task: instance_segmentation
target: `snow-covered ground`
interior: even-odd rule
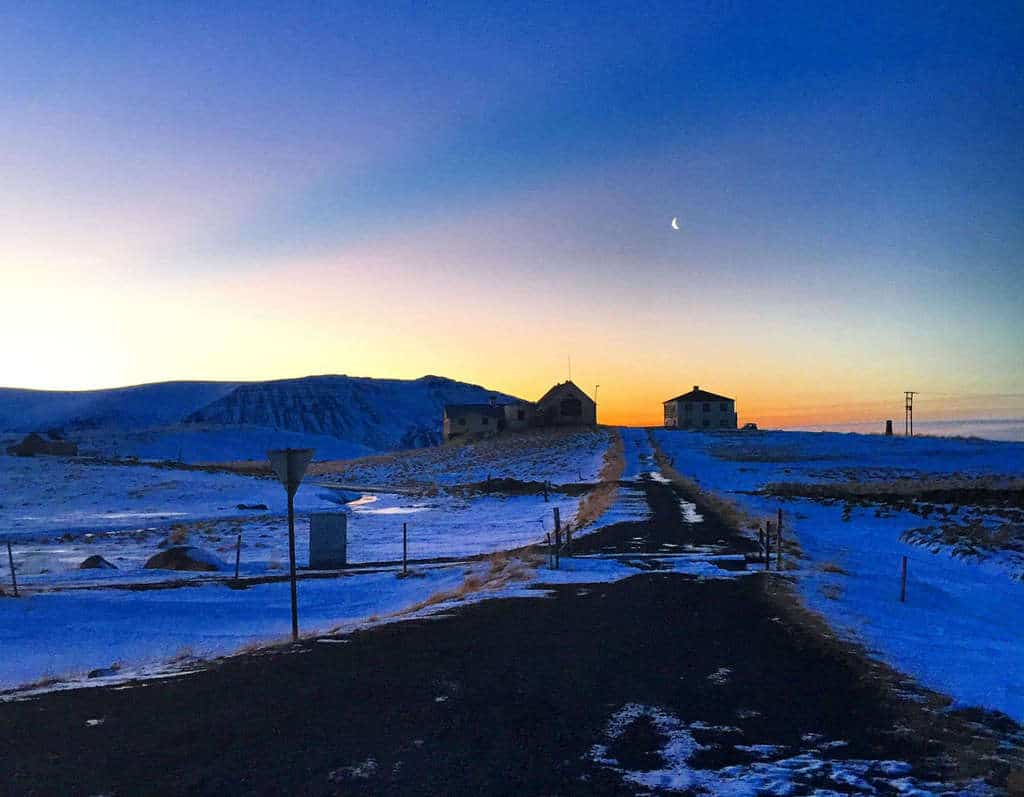
[[[171,461],[195,464],[251,460],[262,460],[268,450],[284,448],[314,448],[317,459],[340,459],[360,457],[375,453],[370,447],[327,435],[251,426],[215,426],[199,424],[178,424],[170,426],[133,431],[104,428],[74,432],[73,438],[79,445],[80,453],[109,457],[135,457],[142,460]]]
[[[108,465],[64,458],[0,456],[0,537],[16,540],[43,539],[60,535],[167,527],[171,524],[216,518],[251,517],[254,511],[238,509],[238,505],[263,504],[272,510],[281,511],[285,505],[285,494],[279,482],[272,478],[259,478],[220,472],[191,471],[143,465]],[[296,508],[305,511],[330,507],[330,503],[316,491],[305,489],[296,498]]]
[[[876,654],[929,687],[953,696],[957,702],[1001,710],[1018,720],[1024,720],[1024,643],[1018,619],[1024,615],[1024,587],[1015,568],[997,552],[983,560],[953,556],[950,548],[935,551],[900,541],[903,532],[926,525],[919,514],[868,501],[852,503],[756,495],[767,484],[785,482],[857,482],[956,475],[964,477],[1024,475],[1024,444],[939,438],[893,438],[848,434],[791,432],[714,434],[657,431],[654,437],[680,473],[696,480],[701,487],[732,499],[752,515],[769,518],[782,506],[788,533],[796,536],[807,558],[799,562],[798,585],[806,601],[842,631],[865,643]],[[901,557],[908,556],[907,602],[899,602]]]
[[[290,633],[289,585],[284,581],[232,589],[227,580],[184,588],[137,591],[110,588],[39,593],[24,600],[0,600],[0,645],[15,654],[0,658],[0,690],[25,685],[11,696],[20,697],[35,691],[82,684],[97,685],[189,669],[195,660],[230,654],[254,645],[286,639]],[[398,578],[398,568],[349,573],[340,577],[301,580],[298,591],[300,627],[304,636],[350,630],[382,622],[440,612],[457,604],[493,598],[542,598],[546,593],[539,586],[613,581],[643,572],[639,567],[608,558],[563,558],[559,571],[542,564],[534,570],[522,565],[518,577],[504,578],[489,561],[415,567],[413,578]],[[740,578],[747,574],[724,569],[701,557],[677,557],[666,561],[667,568],[699,578]],[[461,595],[460,588],[469,579],[476,579],[480,587]],[[439,592],[452,593],[442,600],[421,605]]]
[[[23,652],[0,663],[0,686],[8,687],[26,680],[105,667],[116,661],[133,666],[165,660],[187,647],[206,657],[257,641],[275,638],[288,631],[287,589],[280,584],[258,584],[241,591],[228,588],[239,534],[241,577],[284,574],[288,560],[284,491],[276,480],[222,472],[191,471],[147,465],[108,465],[71,459],[0,457],[0,540],[11,540],[22,600],[0,599],[0,645]],[[553,527],[553,509],[558,508],[563,524],[574,524],[581,497],[552,492],[549,497],[441,489],[430,494],[366,493],[357,498],[325,485],[323,478],[310,475],[296,495],[296,550],[300,568],[308,562],[309,513],[315,511],[344,512],[348,517],[348,561],[353,564],[400,560],[402,553],[402,526],[407,525],[410,560],[472,557],[543,541]],[[594,481],[613,436],[603,432],[536,436],[515,447],[518,457],[498,473],[487,445],[437,449],[430,480],[450,485],[484,480],[488,473],[528,481]],[[426,577],[397,582],[391,573],[302,582],[306,630],[398,610],[461,581],[463,565],[424,570]],[[192,544],[219,557],[228,567],[215,573],[144,569],[145,562],[167,544]],[[647,504],[632,494],[621,496],[613,508],[616,521],[642,516]],[[94,554],[103,557],[117,569],[79,569],[79,564]],[[169,581],[193,584],[186,588],[132,591]],[[6,565],[0,568],[0,584],[11,591]],[[380,468],[373,473],[374,480],[388,482]]]
[[[367,486],[386,486],[399,487],[411,485],[442,486],[483,482],[489,479],[511,479],[559,484],[582,482],[589,483],[597,480],[612,433],[606,430],[574,432],[536,432],[507,435],[474,443],[433,447],[344,464],[321,476],[323,480]]]

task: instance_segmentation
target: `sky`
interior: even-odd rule
[[[1024,10],[1019,3],[526,3],[123,3],[106,1],[9,4],[0,25],[0,385],[53,389],[86,389],[173,379],[267,379],[326,373],[409,378],[436,373],[533,399],[568,375],[599,400],[602,422],[658,423],[662,402],[696,385],[736,398],[741,421],[789,425],[901,418],[903,390],[919,390],[918,417],[1022,417],[1024,410]]]

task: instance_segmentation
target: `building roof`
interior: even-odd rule
[[[504,417],[504,406],[499,404],[492,405],[492,404],[479,403],[477,404],[446,404],[444,408],[444,414],[448,417],[461,414],[477,414],[489,417]]]
[[[550,388],[536,403],[539,405],[546,401],[561,391],[568,389],[578,394],[582,397],[592,402],[594,401],[580,388],[570,380],[557,384]]]
[[[665,404],[679,401],[688,402],[732,401],[735,399],[728,397],[716,394],[700,389],[698,385],[694,385],[693,390],[689,392],[663,402]]]

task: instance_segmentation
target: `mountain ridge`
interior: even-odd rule
[[[97,450],[144,456],[167,449],[154,441],[174,435],[209,441],[224,439],[224,458],[240,453],[239,439],[268,430],[298,436],[336,439],[364,452],[420,447],[440,443],[444,404],[485,402],[493,397],[508,402],[516,397],[479,386],[431,374],[413,379],[358,377],[336,373],[293,378],[236,382],[181,380],[85,391],[53,391],[0,387],[0,431],[24,433],[59,428],[72,435],[103,442]],[[218,438],[208,432],[226,432]]]

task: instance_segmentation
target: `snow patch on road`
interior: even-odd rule
[[[608,721],[601,741],[593,745],[586,757],[591,763],[614,772],[626,783],[656,792],[693,792],[747,797],[812,793],[822,795],[855,792],[872,794],[877,792],[921,795],[948,794],[951,788],[945,784],[920,781],[911,776],[912,766],[903,761],[842,759],[829,755],[827,745],[804,747],[794,755],[787,755],[790,748],[782,744],[732,745],[739,755],[755,755],[762,760],[714,769],[699,768],[693,763],[698,754],[719,744],[698,742],[695,733],[706,735],[710,726],[700,721],[688,723],[664,708],[631,703],[617,710]],[[654,753],[660,763],[650,769],[630,769],[623,766],[612,752],[632,727],[639,722],[647,723],[660,737],[660,746]],[[977,797],[994,794],[992,789],[979,780],[955,789],[956,794]]]

